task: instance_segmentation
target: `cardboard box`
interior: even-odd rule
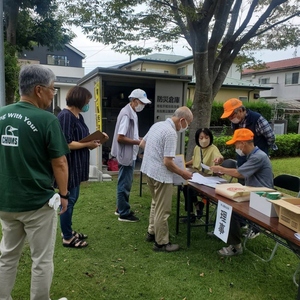
[[[284,198],[280,200],[269,200],[269,202],[273,203],[279,218],[279,223],[280,223],[297,232],[300,232],[300,198]]]
[[[275,208],[273,204],[269,201],[269,199],[255,192],[251,192],[250,195],[250,202],[249,206],[254,209],[269,217],[277,217],[277,213]]]

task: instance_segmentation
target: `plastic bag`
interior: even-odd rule
[[[118,166],[118,162],[116,158],[112,158],[108,160],[107,163],[107,170],[110,171],[117,171],[119,170]]]

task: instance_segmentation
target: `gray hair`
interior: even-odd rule
[[[48,68],[38,64],[27,64],[29,65],[24,65],[21,69],[19,76],[19,92],[21,96],[24,95],[30,95],[36,85],[43,85],[47,87],[51,85],[51,83],[55,81],[56,77],[52,70]]]
[[[192,121],[193,117],[193,115],[191,111],[188,107],[184,106],[181,106],[183,107],[179,107],[174,113],[173,116],[179,118],[183,118],[187,120]]]
[[[243,105],[239,107],[235,109],[234,108],[234,113],[236,113],[241,109],[243,110],[241,111],[246,111],[246,107]]]

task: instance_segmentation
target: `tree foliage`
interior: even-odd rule
[[[62,49],[65,44],[70,42],[75,35],[64,26],[65,19],[63,15],[58,11],[58,7],[56,1],[42,0],[4,0],[3,7],[4,12],[3,17],[5,38],[7,45],[5,49],[7,55],[11,56],[17,55],[17,51],[21,51],[25,49],[32,49],[34,45],[46,46],[50,49]],[[6,104],[13,103],[14,99],[15,83],[10,73],[5,73],[6,83]],[[5,62],[10,64],[5,69],[6,71],[19,68],[18,67],[16,58]]]
[[[71,17],[70,22],[81,27],[91,40],[112,45],[113,50],[130,54],[147,54],[154,50],[158,51],[166,48],[166,42],[175,42],[184,37],[193,52],[196,81],[193,106],[194,120],[190,129],[190,135],[194,136],[195,131],[200,127],[209,127],[212,103],[237,55],[245,56],[242,63],[250,63],[253,58],[249,58],[249,51],[263,49],[285,49],[288,45],[298,46],[300,42],[299,37],[300,30],[296,20],[300,13],[300,0],[175,0],[76,0],[65,3],[66,9]],[[188,156],[190,156],[194,146],[192,142],[188,145]],[[143,46],[136,42],[145,41]],[[148,41],[155,43],[149,45]]]

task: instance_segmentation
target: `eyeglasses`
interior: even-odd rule
[[[51,90],[52,90],[54,96],[55,95],[56,95],[58,91],[57,89],[43,85],[40,84],[40,86],[47,88]]]

